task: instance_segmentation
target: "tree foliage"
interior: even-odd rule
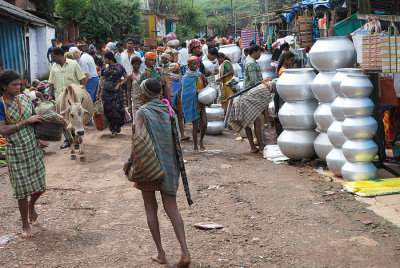
[[[55,1],[53,0],[30,0],[30,1],[36,8],[36,10],[42,12],[45,16],[46,20],[47,20],[52,23],[55,24],[54,14],[55,8]]]
[[[140,38],[144,33],[141,21],[142,19],[142,10],[139,9],[140,4],[138,0],[131,1],[123,0],[96,0],[96,4],[92,2],[88,7],[80,24],[80,34],[88,39],[94,39],[100,42],[105,42],[109,36],[114,40],[123,40],[129,37],[135,37]]]
[[[59,20],[59,25],[61,29],[65,29],[69,27],[71,24],[73,20],[77,20],[81,18],[89,4],[89,0],[55,0],[56,5],[55,8],[56,13],[61,16],[61,20]]]

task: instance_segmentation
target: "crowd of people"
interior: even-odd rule
[[[262,123],[259,115],[264,115],[267,121],[272,121],[268,114],[267,107],[275,91],[273,81],[263,79],[260,67],[257,62],[265,48],[253,43],[249,48],[243,49],[241,62],[244,70],[244,88],[255,87],[229,102],[227,98],[236,92],[229,82],[236,78],[231,60],[218,50],[219,45],[232,44],[241,45],[241,41],[219,36],[182,41],[165,39],[156,47],[141,43],[137,40],[129,38],[124,42],[108,42],[101,50],[97,50],[95,41],[87,43],[86,39],[80,39],[74,44],[61,44],[54,39],[48,51],[48,59],[51,66],[47,92],[43,91],[49,101],[56,100],[65,87],[76,84],[84,86],[94,102],[101,100],[106,118],[113,136],[117,136],[123,126],[131,119],[133,123],[132,131],[134,139],[142,136],[144,127],[150,135],[159,163],[166,174],[166,179],[162,181],[135,183],[135,187],[142,191],[148,224],[157,248],[157,254],[151,258],[156,262],[165,263],[165,253],[162,247],[157,216],[157,203],[154,191],[160,191],[165,209],[172,223],[182,251],[182,257],[177,266],[184,267],[190,263],[190,255],[186,244],[184,226],[176,204],[176,193],[178,186],[179,173],[172,142],[170,117],[176,117],[181,141],[191,140],[185,134],[184,123],[192,123],[192,135],[194,153],[206,151],[204,140],[207,127],[207,117],[205,105],[198,101],[198,94],[209,84],[219,84],[219,96],[218,100],[226,113],[227,121],[234,130],[239,132],[244,128],[249,141],[251,153],[263,152],[264,147],[261,131]],[[22,237],[32,237],[33,233],[29,224],[37,220],[35,202],[46,189],[44,158],[40,145],[35,137],[33,123],[42,122],[44,118],[34,114],[32,101],[21,93],[21,86],[19,74],[11,70],[0,71],[1,100],[0,105],[0,134],[6,138],[6,155],[11,183],[18,203],[22,221]],[[274,56],[278,54],[278,75],[293,65],[294,56],[285,44],[276,49]],[[207,59],[214,63],[214,71],[206,70],[204,63]],[[64,130],[65,140],[60,149],[71,146],[68,136]],[[128,174],[128,166],[135,160],[130,157],[125,164],[124,171]],[[255,134],[257,141],[252,140]],[[175,112],[170,112],[169,107]],[[167,104],[160,99],[166,100]]]

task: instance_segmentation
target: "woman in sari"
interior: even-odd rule
[[[158,206],[155,192],[160,191],[163,207],[173,226],[177,238],[181,248],[181,258],[176,267],[187,267],[191,262],[190,255],[186,241],[183,221],[177,206],[176,196],[179,184],[179,179],[180,175],[179,170],[171,127],[170,115],[168,107],[165,103],[160,100],[161,86],[158,80],[152,79],[148,79],[140,84],[140,96],[143,103],[135,115],[136,121],[134,138],[142,135],[145,128],[149,133],[157,158],[166,176],[164,179],[158,181],[142,182],[136,182],[134,186],[142,192],[142,194],[148,225],[157,249],[157,253],[151,257],[152,260],[161,264],[166,264],[166,259],[165,252],[162,246],[158,216],[157,214]],[[128,168],[133,159],[128,159],[124,166],[124,171],[127,176]]]
[[[100,95],[103,102],[104,113],[109,123],[109,129],[114,137],[121,131],[121,127],[125,124],[125,111],[123,103],[123,91],[121,85],[125,84],[128,77],[126,72],[123,66],[117,63],[113,53],[110,51],[104,52],[104,59],[108,67],[103,70],[99,86],[98,94],[97,99],[100,99]],[[123,80],[120,79],[124,76]]]
[[[229,59],[222,53],[218,53],[218,55],[217,59],[220,67],[219,70],[219,78],[216,82],[222,82],[223,84],[222,92],[220,101],[225,112],[226,112],[229,102],[225,100],[235,93],[232,90],[227,84],[233,77],[234,73],[234,70],[232,65]]]
[[[30,224],[36,221],[38,216],[35,210],[35,204],[38,199],[46,189],[45,174],[44,155],[39,143],[35,136],[33,123],[41,122],[45,119],[38,115],[34,115],[34,108],[30,99],[23,94],[20,94],[20,78],[19,74],[12,70],[5,70],[0,73],[0,89],[2,97],[0,103],[0,134],[6,138],[6,159],[9,173],[9,177],[13,190],[13,197],[18,200],[18,204],[22,222],[22,238],[34,237]],[[30,195],[30,201],[27,200]]]

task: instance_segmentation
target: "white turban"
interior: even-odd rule
[[[71,47],[69,50],[70,53],[80,52],[80,50],[76,47]]]

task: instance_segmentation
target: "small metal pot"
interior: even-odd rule
[[[347,140],[346,136],[343,134],[342,129],[342,121],[339,121],[335,120],[328,129],[327,133],[330,141],[333,145],[334,146],[338,148],[342,147],[342,146]]]
[[[275,118],[277,117],[277,115],[275,111],[275,104],[273,100],[270,103],[269,101],[268,108],[268,112],[270,117]]]
[[[333,84],[331,82],[335,76],[336,72],[320,72],[315,78],[312,83],[311,86],[312,91],[316,99],[320,102],[325,103],[329,103],[333,101],[337,96],[337,95],[331,84]]]
[[[343,134],[349,139],[366,139],[373,138],[377,129],[377,123],[375,119],[374,120],[371,116],[367,116],[365,117],[346,118],[343,122],[342,127]]]
[[[368,116],[372,114],[374,106],[373,102],[367,97],[363,97],[359,98],[346,98],[343,103],[342,108],[344,113],[346,117],[355,117]]]
[[[222,121],[224,116],[224,111],[221,104],[213,104],[209,107],[206,107],[207,120],[210,122],[213,121]]]
[[[350,98],[359,97],[368,97],[372,91],[373,90],[373,86],[367,75],[363,75],[361,74],[357,75],[353,74],[349,74],[342,82],[340,85],[340,89],[346,97]]]
[[[213,135],[218,135],[222,134],[225,127],[223,121],[211,121],[213,122],[208,122],[207,127],[206,134]]]
[[[291,159],[298,160],[305,158],[312,158],[315,156],[314,145],[314,141],[317,136],[316,132],[313,130],[284,130],[281,134],[278,139],[278,144],[281,151],[285,156]]]
[[[371,180],[375,179],[377,171],[376,167],[371,163],[346,162],[343,166],[342,168],[342,172],[343,178],[347,180],[348,181],[360,181]]]
[[[218,94],[217,90],[209,85],[208,86],[200,91],[198,95],[198,99],[200,103],[207,105],[211,103],[216,99]]]
[[[326,157],[326,162],[329,169],[331,171],[337,176],[342,176],[342,172],[341,170],[342,166],[346,163],[346,159],[343,153],[342,149],[338,148],[333,148],[328,154]]]
[[[286,102],[280,109],[278,115],[281,123],[284,129],[300,130],[309,129],[313,129],[316,125],[313,118],[313,115],[318,105],[315,101],[305,101],[301,102]]]
[[[320,159],[326,162],[326,157],[328,154],[334,147],[329,140],[327,133],[321,132],[315,140],[314,143],[314,148],[316,153],[319,158]]]
[[[332,124],[334,120],[333,116],[331,112],[331,104],[327,103],[320,103],[313,115],[315,123],[320,130],[326,132],[331,124]]]
[[[348,161],[353,162],[372,162],[375,157],[377,153],[378,149],[378,148],[376,144],[373,140],[358,139],[354,139],[356,140],[348,140],[344,143],[342,147],[343,153]]]

